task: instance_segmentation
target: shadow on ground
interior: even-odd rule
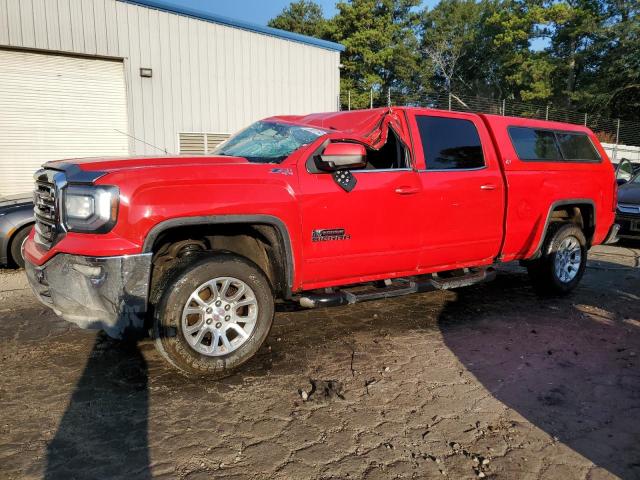
[[[148,387],[147,365],[136,343],[125,344],[112,341],[102,334],[98,334],[81,377],[77,384],[54,437],[47,449],[46,479],[97,478],[110,479],[151,478],[149,467],[148,431]]]
[[[542,299],[535,296],[524,274],[503,275],[490,284],[458,290],[456,299],[447,303],[440,315],[439,324],[446,344],[462,363],[495,398],[553,437],[552,442],[561,442],[599,466],[622,478],[640,478],[640,377],[636,357],[640,352],[640,283],[638,275],[628,276],[630,269],[621,269],[619,265],[599,261],[597,268],[610,270],[623,288],[613,295],[611,291],[605,293],[589,279],[571,296],[561,299]]]

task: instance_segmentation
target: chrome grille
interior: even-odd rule
[[[58,231],[58,218],[57,189],[54,180],[54,176],[57,172],[47,169],[38,171],[35,175],[34,207],[35,225],[35,241],[40,244],[48,248],[55,242]]]

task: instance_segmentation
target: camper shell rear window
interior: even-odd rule
[[[580,132],[575,132],[525,127],[510,126],[508,132],[513,146],[520,160],[525,161],[560,162],[601,162],[601,157],[587,134]]]

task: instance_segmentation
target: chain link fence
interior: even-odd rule
[[[438,94],[434,93],[416,94],[395,92],[391,89],[386,91],[373,89],[366,92],[356,92],[350,91],[342,93],[339,100],[339,109],[345,110],[394,106],[415,106],[447,110],[464,111],[531,118],[585,125],[596,133],[601,142],[634,146],[640,146],[640,123],[631,121],[607,118],[600,115],[584,113],[565,109],[557,108],[551,104],[544,105],[503,99],[499,100],[476,96],[470,97],[464,97],[453,93],[449,94]]]

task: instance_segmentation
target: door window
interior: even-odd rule
[[[472,169],[484,167],[485,163],[480,139],[476,128],[472,121],[464,119],[429,116],[417,116],[416,120],[423,148],[425,162],[427,170],[441,170]]]
[[[369,150],[367,153],[367,170],[378,170],[401,169],[406,169],[410,167],[409,162],[408,153],[404,145],[398,138],[393,129],[389,128],[388,132],[387,143],[378,150]]]

